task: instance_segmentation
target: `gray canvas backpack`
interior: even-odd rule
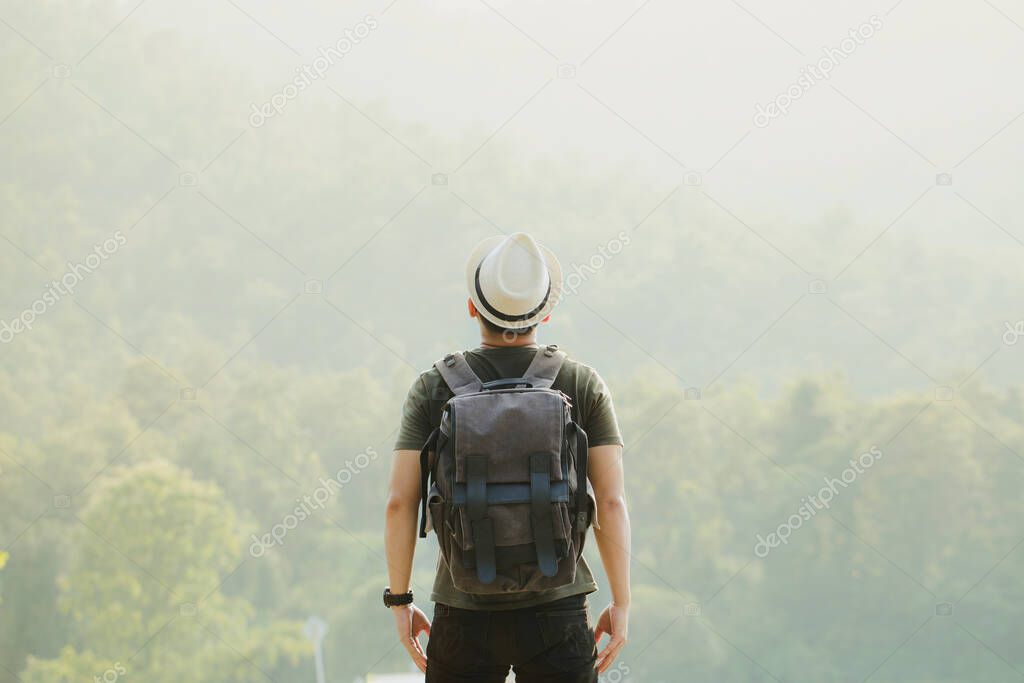
[[[540,348],[522,378],[481,382],[461,353],[450,354],[434,365],[454,395],[442,406],[440,423],[427,440],[420,454],[422,503],[420,537],[433,528],[456,589],[473,594],[511,593],[542,590],[570,584],[575,580],[576,567],[595,509],[587,478],[587,435],[572,418],[569,396],[550,388],[566,356],[555,344]]]

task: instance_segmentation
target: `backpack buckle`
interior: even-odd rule
[[[581,511],[577,513],[576,520],[576,526],[579,531],[584,532],[587,527],[588,515],[585,511]]]
[[[550,344],[545,347],[544,354],[545,356],[550,357],[554,355],[558,348],[557,344]]]
[[[444,358],[444,362],[447,367],[453,367],[456,363],[456,359],[454,354],[449,354]]]

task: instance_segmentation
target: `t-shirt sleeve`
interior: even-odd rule
[[[610,390],[597,372],[591,369],[591,376],[586,383],[585,398],[586,413],[581,415],[581,425],[587,433],[589,446],[614,445],[623,445],[623,441],[619,427]]]
[[[403,406],[400,426],[394,449],[399,450],[421,450],[432,429],[430,422],[429,407],[426,384],[422,375],[411,385]]]

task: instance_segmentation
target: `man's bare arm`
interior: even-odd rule
[[[420,498],[420,475],[419,452],[412,450],[398,450],[394,453],[386,506],[385,537],[385,546],[390,588],[393,593],[404,593],[409,590],[417,533],[417,521]],[[429,635],[429,619],[414,605],[392,608],[400,640],[421,672],[426,670],[426,657],[418,640],[419,632],[425,632]]]
[[[630,524],[625,498],[622,447],[618,445],[594,446],[588,450],[588,472],[597,503],[597,520],[600,527],[594,529],[600,555],[612,592],[612,602],[602,613],[598,621],[595,633],[597,641],[607,632],[611,639],[598,655],[596,665],[599,672],[607,671],[627,641],[630,598],[630,558],[631,536]]]

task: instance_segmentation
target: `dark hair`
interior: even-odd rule
[[[496,334],[507,334],[519,336],[528,334],[538,327],[536,324],[523,328],[507,328],[499,326],[482,315],[478,315],[479,319],[487,330]]]

